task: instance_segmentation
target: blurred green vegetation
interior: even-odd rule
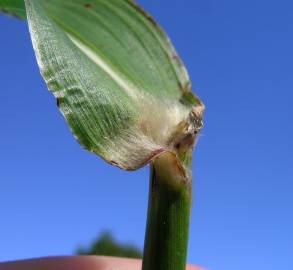
[[[98,255],[113,256],[131,258],[142,258],[142,254],[140,250],[134,246],[133,245],[125,244],[118,243],[114,238],[109,232],[105,232],[95,241],[92,243],[90,247],[86,248],[79,248],[77,251],[77,255]]]

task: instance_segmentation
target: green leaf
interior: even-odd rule
[[[6,13],[13,16],[17,17],[21,19],[25,19],[26,17],[25,5],[23,0],[0,0],[0,12]]]
[[[178,135],[178,127],[182,128],[182,123],[190,122],[190,115],[201,116],[203,106],[199,99],[191,93],[191,87],[187,72],[166,35],[158,26],[150,16],[130,0],[77,0],[73,1],[65,0],[25,0],[30,31],[40,70],[50,90],[57,98],[60,109],[67,120],[75,136],[85,148],[99,155],[107,161],[124,169],[133,170],[142,166],[148,162],[155,156],[165,151],[174,151],[174,144]],[[187,127],[184,132],[195,132],[197,127]]]

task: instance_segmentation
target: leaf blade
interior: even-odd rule
[[[0,12],[6,13],[9,15],[17,17],[21,19],[26,19],[26,14],[24,1],[22,0],[0,0]]]
[[[70,1],[45,1],[25,0],[30,30],[34,47],[42,74],[50,90],[56,97],[61,110],[76,137],[85,148],[99,155],[107,161],[124,169],[133,170],[142,166],[154,157],[164,151],[171,151],[173,147],[169,145],[170,137],[179,123],[187,118],[194,106],[200,104],[184,103],[180,100],[186,93],[190,93],[190,89],[182,86],[190,83],[186,72],[183,66],[178,66],[178,59],[171,57],[173,50],[167,39],[163,41],[158,36],[161,32],[154,34],[153,23],[146,19],[144,13],[135,18],[136,8],[130,1],[112,1],[109,7],[109,2],[102,0],[91,1],[95,6],[95,11],[88,14],[88,8],[84,0]],[[176,68],[181,70],[181,78],[176,72]],[[119,37],[119,33],[123,33],[123,38]],[[139,30],[135,27],[140,23]]]

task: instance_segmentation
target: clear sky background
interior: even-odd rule
[[[292,156],[293,148],[292,102],[293,98],[293,2],[284,0],[277,1],[253,0],[242,1],[190,0],[140,0],[141,4],[150,11],[169,34],[189,70],[194,89],[206,104],[205,126],[195,153],[194,166],[194,200],[190,238],[189,261],[216,270],[280,269],[293,270],[293,160]],[[0,261],[40,256],[73,254],[78,246],[86,246],[104,230],[112,231],[118,240],[143,247],[148,191],[148,167],[132,173],[110,166],[94,155],[84,151],[74,139],[39,74],[31,44],[26,23],[6,17],[0,17],[0,24]]]

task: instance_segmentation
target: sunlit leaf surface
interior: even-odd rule
[[[50,90],[57,99],[59,107],[69,124],[76,137],[85,148],[99,155],[109,162],[122,168],[132,170],[142,166],[155,156],[165,151],[173,151],[174,138],[179,124],[190,118],[191,112],[200,115],[203,107],[198,98],[191,93],[191,85],[186,71],[170,42],[166,36],[151,17],[130,0],[74,0],[25,0],[30,31],[40,70]]]

